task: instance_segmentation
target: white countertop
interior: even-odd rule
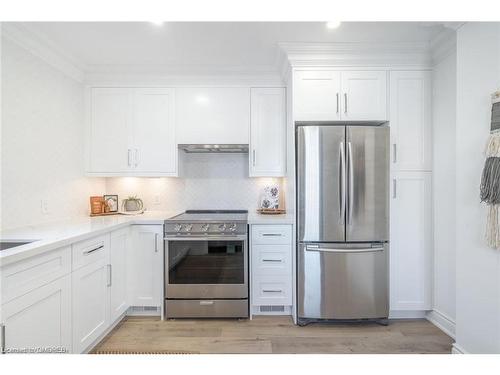
[[[96,217],[84,217],[52,222],[47,224],[23,227],[0,232],[0,238],[3,240],[37,240],[31,243],[6,250],[0,251],[0,266],[21,260],[31,256],[62,247],[66,246],[79,241],[133,224],[163,224],[164,220],[179,214],[179,212],[167,211],[148,211],[139,215],[119,215]]]
[[[248,212],[248,224],[277,224],[275,225],[283,224],[295,224],[295,216],[293,213],[279,214],[280,215],[274,214],[260,214],[256,212]]]
[[[139,215],[119,215],[96,217],[84,217],[52,222],[47,224],[28,226],[0,232],[0,240],[36,240],[31,243],[6,250],[0,251],[0,267],[38,254],[59,248],[114,230],[133,224],[163,224],[164,220],[180,214],[176,211],[148,211]],[[248,212],[248,224],[294,224],[295,218],[294,214],[270,215],[263,215],[256,212]]]

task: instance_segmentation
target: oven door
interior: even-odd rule
[[[208,236],[198,237],[167,237],[165,241],[165,286],[166,298],[179,299],[227,299],[248,298],[248,260],[247,237],[243,236],[224,236],[212,237]]]

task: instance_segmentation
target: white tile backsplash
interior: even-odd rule
[[[283,187],[283,178],[248,178],[248,154],[185,154],[181,151],[180,163],[182,172],[180,178],[106,178],[106,194],[118,194],[120,201],[130,195],[136,195],[143,199],[146,207],[151,210],[168,210],[181,211],[187,209],[247,209],[252,211],[257,208],[262,190],[266,184],[273,183]]]

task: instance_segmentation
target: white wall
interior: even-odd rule
[[[457,31],[457,116],[456,139],[456,238],[457,256],[456,333],[456,349],[472,353],[500,353],[500,251],[491,249],[486,246],[484,236],[487,210],[479,201],[479,189],[480,177],[484,161],[483,150],[488,136],[491,117],[491,103],[490,94],[500,88],[500,23],[467,23]]]
[[[83,86],[60,72],[26,50],[2,36],[2,53],[1,86],[2,94],[2,196],[2,229],[47,222],[73,216],[88,215],[88,196],[96,194],[103,194],[105,188],[104,179],[83,178]],[[48,202],[49,214],[42,214],[40,207],[42,198]]]
[[[267,184],[279,184],[284,198],[283,178],[248,178],[248,154],[186,154],[181,150],[180,166],[181,172],[181,178],[106,178],[106,194],[118,194],[120,201],[130,195],[137,195],[144,200],[145,206],[151,210],[158,210],[181,211],[187,209],[247,209],[253,212],[258,206],[262,189]],[[159,197],[159,203],[155,200]]]
[[[456,126],[456,50],[454,49],[434,66],[433,73],[433,177],[434,267],[434,285],[433,308],[435,313],[439,314],[438,318],[453,333],[455,322],[455,292],[456,284],[455,277],[455,258],[456,244],[455,240],[456,214],[455,206],[456,194],[455,182],[456,174],[455,160],[456,156],[455,148]]]

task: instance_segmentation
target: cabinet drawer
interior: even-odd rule
[[[271,244],[292,244],[292,230],[291,225],[252,225],[252,244]]]
[[[77,243],[72,246],[73,270],[75,270],[81,267],[102,259],[105,259],[106,257],[109,245],[109,234],[97,237]]]
[[[291,245],[254,245],[252,248],[252,273],[260,275],[267,275],[271,276],[276,275],[291,275],[292,270],[291,265]]]
[[[292,305],[292,285],[291,276],[289,277],[259,277],[254,279],[253,286],[252,305]]]
[[[2,268],[0,273],[1,277],[2,293],[1,297],[2,303],[6,302],[42,286],[62,276],[71,272],[71,251],[70,247],[64,247],[50,252],[8,265]]]

